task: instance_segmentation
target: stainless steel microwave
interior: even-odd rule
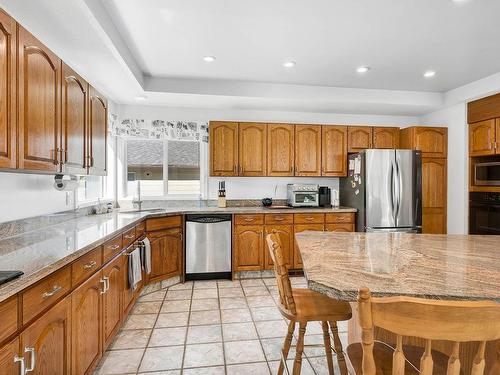
[[[496,162],[484,162],[475,164],[474,169],[474,185],[479,186],[500,186],[500,161]]]

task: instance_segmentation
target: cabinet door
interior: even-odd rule
[[[210,176],[238,176],[238,123],[230,122],[210,122],[209,130],[210,134],[209,140],[210,148]]]
[[[107,138],[107,100],[96,90],[90,86],[89,91],[89,110],[88,133],[88,163],[89,169],[88,173],[92,175],[107,175],[107,150],[106,146]]]
[[[259,225],[254,226],[252,225],[239,225],[234,227],[233,267],[234,271],[255,270],[262,270],[264,263],[264,255],[263,251],[264,243],[264,227]]]
[[[128,266],[130,257],[128,255],[128,251],[125,251],[120,255],[123,259],[123,268],[121,273],[122,275],[122,316],[126,316],[133,306],[133,302],[136,295],[136,290],[132,290],[129,284],[128,279]],[[137,288],[140,288],[140,282]]]
[[[294,129],[294,125],[278,124],[269,124],[267,127],[267,140],[268,144],[267,151],[267,176],[293,176],[295,138]]]
[[[62,171],[66,173],[85,174],[86,170],[86,161],[87,127],[87,104],[88,84],[75,72],[70,67],[63,63],[62,66],[62,120],[61,133]]]
[[[310,230],[311,231],[323,231],[324,229],[324,224],[297,224],[299,225],[294,225],[294,234],[297,233]],[[294,239],[293,256],[293,269],[302,269],[302,263],[299,250],[296,242]]]
[[[418,127],[414,129],[414,145],[413,149],[420,150],[422,151],[422,157],[439,158],[447,158],[447,128],[429,127]]]
[[[288,268],[291,268],[293,261],[293,248],[294,244],[293,229],[293,225],[265,225],[265,232],[266,236],[274,231],[276,231],[281,241],[283,252],[284,261]],[[264,268],[267,269],[273,269],[273,262],[268,248],[267,243],[264,243],[265,248],[264,249],[264,261],[265,259]]]
[[[373,128],[368,126],[348,126],[348,153],[355,153],[363,150],[372,148],[372,144]]]
[[[16,168],[16,69],[16,21],[9,16],[0,9],[0,168]]]
[[[10,342],[6,344],[0,348],[0,375],[8,375],[21,374],[20,369],[20,362],[15,362],[14,360],[19,354],[19,337]]]
[[[322,126],[322,176],[347,176],[347,126]]]
[[[149,276],[149,281],[157,281],[181,274],[182,244],[182,233],[180,228],[172,228],[174,229],[162,230],[148,233],[148,237],[151,242],[151,273]]]
[[[122,275],[123,261],[124,257],[118,256],[102,270],[102,274],[103,278],[107,278],[108,286],[106,293],[102,295],[102,339],[103,352],[105,351],[111,342],[115,334],[118,330],[120,326],[122,318],[122,303],[123,279]]]
[[[477,156],[490,155],[495,154],[495,120],[481,121],[483,122],[474,123],[469,125],[469,156]]]
[[[321,176],[321,125],[295,125],[295,176]]]
[[[19,169],[55,172],[59,170],[60,93],[61,60],[23,28],[19,25],[18,42],[18,119]]]
[[[436,233],[434,234],[446,233],[446,220],[447,198],[447,163],[446,159],[438,158],[422,158],[422,200],[423,216],[422,221],[423,233]]]
[[[253,123],[239,123],[239,176],[265,176],[267,168],[267,138],[266,125]]]
[[[495,146],[496,154],[500,154],[500,119],[496,119],[496,131]]]
[[[71,293],[71,321],[72,330],[71,335],[72,349],[71,362],[72,374],[86,374],[95,364],[100,359],[102,351],[101,340],[102,335],[101,296],[105,289],[105,285],[102,281],[102,276],[99,271]]]
[[[373,148],[380,149],[395,149],[399,148],[399,128],[395,127],[373,127]]]
[[[34,369],[29,373],[32,375],[67,375],[70,371],[71,326],[70,322],[71,310],[71,296],[68,296],[56,305],[21,333],[21,351],[24,355],[26,363],[26,367],[29,368],[33,365],[33,358],[36,358]],[[91,331],[87,331],[86,335],[96,335],[96,333]]]

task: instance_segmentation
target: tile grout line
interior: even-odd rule
[[[184,364],[186,353],[188,336],[191,316],[193,296],[194,292],[195,282],[192,282],[191,291],[191,296],[189,306],[187,323],[186,324],[186,329],[184,341],[183,352],[181,363],[180,374],[181,375],[184,373]]]

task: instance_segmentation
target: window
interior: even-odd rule
[[[106,188],[105,184],[106,182],[106,178],[101,176],[87,176],[79,178],[79,186],[77,190],[77,199],[79,203],[84,202],[97,201],[98,198],[103,198],[105,194],[104,193]]]
[[[159,197],[171,195],[200,195],[200,142],[155,140],[136,140],[128,139],[126,143],[126,160],[127,196],[136,196],[140,183],[141,197]]]

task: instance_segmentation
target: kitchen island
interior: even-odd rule
[[[302,258],[304,273],[310,288],[336,299],[353,302],[353,317],[349,324],[349,342],[359,341],[360,336],[356,319],[355,304],[358,288],[368,287],[374,296],[386,296],[401,295],[437,299],[466,300],[489,300],[500,302],[500,263],[498,259],[500,249],[499,236],[434,235],[394,233],[348,233],[314,232],[310,231],[296,234],[296,240]],[[477,347],[473,342],[462,346],[460,358],[465,370],[469,369]],[[488,367],[500,354],[500,342],[488,344],[486,357]],[[391,343],[395,341],[395,336],[378,328],[375,333],[376,338]],[[434,348],[449,355],[451,348],[450,343],[436,342]],[[420,340],[415,338],[405,338],[407,343],[421,345]]]

